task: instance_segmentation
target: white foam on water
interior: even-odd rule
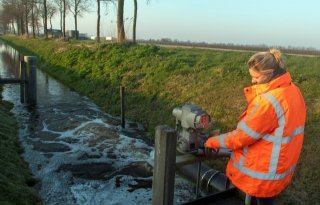
[[[135,162],[146,162],[153,165],[154,159],[154,148],[150,146],[141,139],[132,138],[120,133],[121,129],[118,125],[113,125],[107,124],[109,115],[104,113],[93,103],[86,98],[72,93],[72,97],[77,101],[87,105],[86,109],[90,114],[68,113],[64,110],[56,107],[54,103],[49,106],[41,104],[41,100],[38,100],[37,113],[41,129],[37,130],[30,130],[29,122],[31,114],[26,110],[24,105],[19,102],[19,87],[10,85],[4,87],[3,95],[5,100],[11,101],[15,104],[13,111],[21,123],[20,136],[21,141],[25,149],[24,157],[28,162],[35,177],[41,180],[40,194],[46,204],[51,205],[61,204],[74,205],[124,205],[151,204],[152,191],[151,188],[139,188],[133,190],[130,186],[135,185],[138,178],[126,175],[116,175],[107,180],[91,180],[74,177],[71,172],[59,169],[62,165],[71,164],[69,165],[95,163],[109,163],[117,170],[126,167]],[[175,187],[176,187],[174,200],[176,205],[194,198],[193,184],[177,176]],[[56,116],[60,116],[64,119],[78,119],[81,121],[76,126],[62,131],[56,130],[49,124],[53,122],[50,118],[50,112]],[[39,142],[47,144],[59,144],[68,146],[71,150],[63,152],[53,152],[45,153],[36,149],[32,143]],[[106,128],[112,130],[117,136],[113,138],[101,139],[100,135],[85,128],[92,126],[98,128]],[[51,140],[42,140],[38,133],[50,133],[58,136]],[[79,159],[83,154],[102,156],[98,158]],[[55,96],[59,94],[66,94],[66,89],[60,91],[55,88],[51,93]],[[118,158],[110,158],[110,152]],[[67,141],[68,139],[77,140],[74,142]],[[120,186],[117,185],[117,180],[120,180]],[[61,120],[62,125],[66,120]],[[52,82],[49,88],[55,84]],[[49,82],[53,80],[49,77]],[[51,92],[41,92],[49,94]],[[97,142],[93,143],[94,138]],[[151,178],[145,178],[146,181]],[[68,106],[72,107],[69,103]]]
[[[142,204],[147,204],[151,203],[151,189],[138,189],[132,192],[128,191],[128,184],[134,184],[134,179],[129,176],[122,176],[121,179],[121,187],[116,187],[115,177],[102,184],[100,181],[86,181],[82,183],[77,183],[71,187],[72,193],[76,200],[76,204],[86,204],[90,205],[107,204],[127,204],[131,205]]]

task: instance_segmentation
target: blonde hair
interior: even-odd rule
[[[279,50],[273,48],[266,52],[259,52],[250,57],[250,58],[247,63],[247,65],[249,69],[253,69],[258,72],[262,74],[267,74],[280,69],[283,69],[285,64],[285,58]]]

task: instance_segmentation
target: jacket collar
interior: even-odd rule
[[[244,93],[246,97],[248,102],[249,102],[254,98],[259,95],[269,92],[269,91],[277,88],[289,86],[291,83],[291,77],[289,72],[286,72],[286,73],[282,75],[267,83],[263,84],[254,85],[249,87],[244,88]]]

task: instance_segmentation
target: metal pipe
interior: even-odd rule
[[[225,174],[210,167],[204,163],[202,161],[201,165],[200,174],[200,181],[199,186],[200,190],[201,190],[209,194],[214,193],[222,192],[228,190],[234,189],[235,188]],[[185,164],[184,164],[179,161],[178,162],[178,167],[176,163],[176,170],[180,175],[193,182],[196,182],[197,177],[198,165],[189,161],[186,160]],[[245,201],[246,195],[245,193],[237,189],[237,196],[244,201]]]
[[[215,183],[213,183],[215,178],[214,177],[218,175],[220,172],[221,171],[215,171],[210,177],[207,182],[206,188],[207,192],[210,192],[210,184],[212,187],[211,182],[214,184]]]
[[[202,163],[201,166],[200,173],[201,179],[200,184],[200,188],[205,181],[206,187],[207,188],[213,190],[222,191],[226,190],[226,188],[227,178],[225,174],[211,168],[207,165]],[[197,174],[196,174],[199,168],[198,168],[197,164],[190,164],[179,167],[177,167],[177,172],[178,170],[179,174],[194,182],[197,180]],[[212,174],[208,173],[212,172]]]

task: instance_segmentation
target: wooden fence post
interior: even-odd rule
[[[153,171],[152,196],[152,205],[173,205],[174,193],[175,169],[176,155],[177,134],[174,129],[166,125],[161,125],[156,127],[155,142],[154,170]]]
[[[26,74],[26,65],[22,56],[20,59],[20,74],[19,79],[21,80],[20,85],[20,101],[21,103],[25,103],[25,98],[26,92],[25,88]]]
[[[24,57],[24,61],[26,64],[26,103],[30,104],[31,105],[35,105],[37,101],[37,89],[36,84],[37,86],[36,77],[36,57],[34,56],[26,56]]]

